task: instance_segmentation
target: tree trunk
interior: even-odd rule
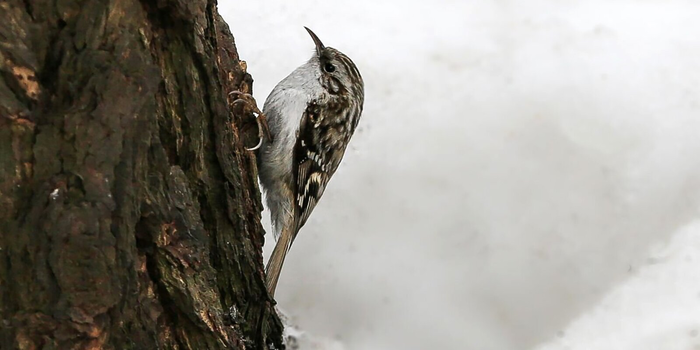
[[[281,348],[281,325],[265,288],[262,259],[263,231],[260,221],[261,206],[254,155],[243,147],[257,143],[255,117],[239,105],[231,106],[229,90],[251,91],[252,79],[237,54],[232,37],[213,0],[123,0],[101,1],[61,0],[12,0],[0,3],[0,145],[0,349],[254,349]]]

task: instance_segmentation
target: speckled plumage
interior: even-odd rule
[[[315,35],[307,28],[316,45],[316,52],[312,58],[294,71],[277,85],[266,100],[263,111],[269,126],[271,140],[264,141],[259,154],[258,165],[261,183],[265,192],[275,235],[278,240],[266,269],[268,291],[273,296],[285,256],[296,236],[317,204],[329,181],[339,165],[362,112],[364,97],[363,80],[354,63],[344,54],[332,48],[325,47]]]

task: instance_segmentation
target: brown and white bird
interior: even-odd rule
[[[350,58],[334,48],[326,47],[312,31],[305,27],[315,43],[316,50],[312,58],[276,85],[266,100],[263,111],[268,123],[271,139],[263,141],[258,158],[259,175],[265,194],[277,243],[266,268],[266,284],[269,292],[273,297],[285,257],[298,233],[319,201],[330,179],[338,167],[362,113],[364,97],[364,84],[358,69]]]

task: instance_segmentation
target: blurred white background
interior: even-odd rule
[[[314,45],[302,25],[312,28],[325,43],[351,56],[365,78],[366,99],[363,119],[341,166],[287,258],[277,292],[278,303],[311,338],[303,349],[589,350],[692,350],[700,348],[700,36],[700,2],[675,0],[474,0],[236,1],[220,0],[219,9],[231,27],[239,52],[255,80],[254,93],[261,105],[276,83],[312,56]],[[270,233],[266,253],[273,247]]]

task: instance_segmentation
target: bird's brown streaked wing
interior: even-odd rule
[[[335,132],[330,118],[325,118],[321,114],[329,109],[312,102],[310,103],[301,119],[298,138],[294,150],[294,165],[293,173],[295,177],[295,217],[298,230],[303,226],[321,197],[331,177],[337,168],[342,158],[345,148],[330,144],[332,139],[331,135]]]

